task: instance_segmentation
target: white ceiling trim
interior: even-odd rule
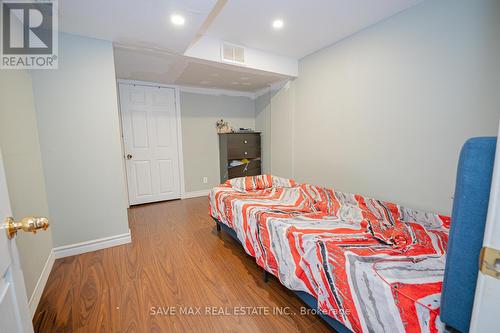
[[[123,84],[138,85],[152,87],[171,88],[175,89],[180,87],[176,85],[159,83],[146,81],[137,80],[125,79],[118,79],[116,80],[118,84],[122,83]]]
[[[235,90],[231,90],[211,88],[206,88],[187,86],[178,86],[181,92],[200,94],[218,96],[244,97],[252,99],[256,99],[256,93],[252,92],[239,91]]]
[[[293,81],[292,79],[286,79],[275,83],[270,86],[257,91],[254,93],[255,97],[256,98],[257,98],[266,94],[272,91],[277,91],[279,90],[289,83]]]
[[[117,79],[117,84],[122,84],[139,85],[153,87],[157,87],[177,89],[181,92],[218,96],[244,97],[252,99],[256,99],[258,96],[253,92],[248,92],[242,91],[221,89],[196,87],[171,84],[166,84],[146,81],[125,79]]]

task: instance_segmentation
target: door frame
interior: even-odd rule
[[[498,324],[498,320],[493,310],[500,290],[500,281],[483,273],[480,269],[478,274],[470,326],[470,332],[474,333],[483,331],[485,327],[489,328]],[[498,238],[500,231],[500,123],[498,131],[494,165],[491,186],[486,224],[483,241],[483,248],[488,247],[496,249],[500,249],[500,242]]]
[[[120,122],[120,132],[122,147],[122,161],[124,170],[126,170],[126,164],[125,149],[123,129],[119,84],[125,84],[139,86],[156,87],[174,89],[175,102],[175,109],[177,133],[177,145],[179,165],[180,193],[181,199],[185,194],[184,170],[182,141],[182,126],[181,119],[180,96],[180,90],[179,86],[137,80],[117,79],[117,85],[118,107]],[[127,173],[125,171],[125,181],[127,185],[127,206],[130,207]]]
[[[8,267],[5,275],[10,275],[11,281],[11,290],[14,294],[14,305],[19,312],[19,324],[21,325],[25,332],[33,333],[33,326],[32,321],[33,317],[31,312],[26,290],[24,276],[22,269],[17,245],[15,239],[8,239],[4,228],[0,228],[0,232],[2,233],[2,240],[5,239],[6,243],[7,253],[4,254],[10,259],[10,270]],[[5,195],[1,202],[5,201],[8,216],[13,216],[12,206],[8,190],[7,177],[5,171],[4,161],[2,153],[0,149],[0,186],[5,187],[0,194],[2,197]],[[0,224],[4,224],[4,216],[0,215]]]

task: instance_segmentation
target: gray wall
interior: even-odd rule
[[[262,173],[271,173],[271,105],[274,94],[270,90],[264,94],[259,96],[255,100],[255,125],[257,130],[262,132],[261,135],[262,163]]]
[[[0,148],[2,152],[13,215],[17,220],[27,216],[45,216],[50,218],[48,208],[45,187],[35,111],[34,107],[31,78],[28,72],[17,70],[2,70],[0,77]],[[19,233],[16,237],[28,298],[30,298],[53,246],[51,232],[54,227],[50,227],[47,231],[39,232],[35,235],[30,233]]]
[[[185,192],[208,190],[220,183],[218,137],[215,124],[218,119],[222,118],[234,128],[244,127],[255,128],[255,101],[246,97],[221,96],[192,93],[181,91],[180,96],[181,119],[182,125],[182,136],[185,188]],[[208,177],[208,184],[203,183],[203,176]]]
[[[272,174],[277,176],[289,178],[293,178],[293,165],[292,161],[293,153],[293,137],[291,129],[293,125],[295,105],[295,88],[293,84],[288,83],[281,90],[271,90],[260,96],[256,100],[256,128],[262,132],[263,168],[263,172]]]
[[[65,34],[60,34],[59,55],[59,70],[33,71],[32,76],[42,157],[48,198],[53,227],[54,246],[61,246],[121,234],[128,233],[126,188],[123,168],[116,86],[112,44],[108,42]]]
[[[288,135],[293,139],[293,167],[296,180],[333,186],[337,189],[393,201],[419,209],[450,214],[459,150],[466,139],[475,136],[496,135],[500,116],[500,0],[442,0],[425,2],[323,50],[302,59],[299,64],[299,78],[293,83],[295,94],[294,131]]]

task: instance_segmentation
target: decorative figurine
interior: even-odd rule
[[[222,133],[232,133],[233,131],[231,127],[229,126],[228,122],[226,122],[222,119],[221,119],[216,122],[217,132],[217,133],[221,134]]]

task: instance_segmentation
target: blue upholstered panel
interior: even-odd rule
[[[469,139],[462,148],[458,166],[451,225],[441,303],[441,320],[450,326],[462,332],[468,332],[469,329],[478,270],[479,253],[482,246],[489,199],[496,144],[496,137],[483,137]]]

